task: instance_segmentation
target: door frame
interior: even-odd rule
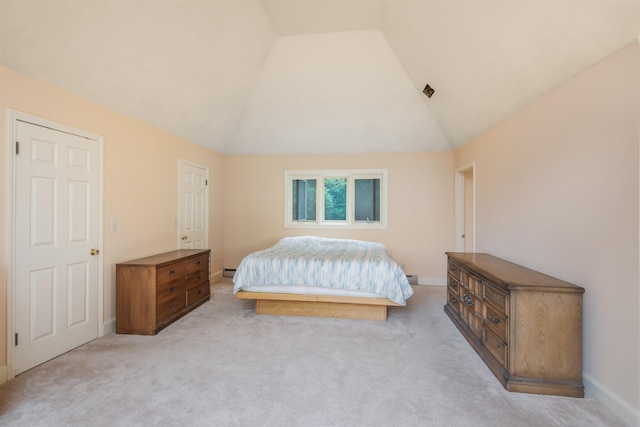
[[[103,137],[96,134],[15,110],[7,109],[6,120],[6,168],[5,229],[5,253],[7,270],[6,274],[7,292],[7,338],[6,342],[7,354],[7,366],[6,381],[11,380],[15,377],[14,363],[15,347],[12,339],[15,333],[16,292],[15,269],[16,258],[15,254],[16,246],[15,226],[16,222],[16,211],[17,159],[15,151],[15,142],[17,138],[17,122],[21,121],[86,138],[97,141],[99,146],[99,155],[98,212],[98,247],[103,248],[103,189],[104,175],[103,160],[104,156],[103,147]],[[104,272],[103,257],[98,257],[97,337],[104,336],[103,270]],[[5,381],[0,376],[0,384]]]
[[[182,185],[182,167],[185,165],[205,170],[207,183],[206,188],[204,205],[206,217],[204,221],[205,237],[204,247],[209,249],[209,214],[210,216],[209,207],[209,188],[208,183],[210,171],[208,166],[198,163],[183,159],[179,159],[178,163],[178,205],[177,230],[177,247],[181,248],[181,235],[182,213],[182,207],[183,199],[181,191]]]
[[[471,171],[473,183],[472,192],[472,205],[471,209],[472,217],[471,221],[473,229],[472,234],[473,243],[472,244],[472,251],[475,252],[476,244],[476,174],[475,161],[472,162],[455,169],[455,234],[454,238],[455,242],[455,250],[460,252],[464,251],[464,241],[462,237],[464,226],[464,219],[465,207],[464,203],[465,187],[465,181],[464,177],[467,172]]]

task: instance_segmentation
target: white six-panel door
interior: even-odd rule
[[[179,169],[180,177],[179,190],[180,196],[179,211],[179,247],[183,249],[202,249],[208,247],[207,234],[208,212],[208,196],[207,192],[208,178],[208,169],[185,161],[180,161]]]
[[[98,331],[99,233],[100,146],[98,141],[18,120],[15,125],[19,151],[16,155],[15,188],[15,285],[15,328],[14,373],[18,374],[97,337]]]

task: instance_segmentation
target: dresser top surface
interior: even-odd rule
[[[567,292],[584,292],[584,288],[556,278],[485,253],[446,252],[448,257],[457,261],[461,264],[481,274],[495,279],[509,289],[527,289],[542,288],[549,289],[553,288]]]
[[[177,250],[128,261],[119,263],[117,265],[129,266],[140,265],[156,265],[156,266],[169,263],[178,260],[210,253],[210,249],[181,249]]]

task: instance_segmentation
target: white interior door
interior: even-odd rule
[[[98,317],[99,259],[100,219],[100,146],[98,141],[18,120],[16,124],[17,147],[16,152],[14,221],[15,225],[14,255],[15,265],[14,285],[15,301],[14,374],[22,372],[98,337]]]
[[[181,160],[179,168],[180,170],[180,182],[179,191],[180,195],[179,220],[179,248],[190,249],[201,249],[208,248],[208,168]]]

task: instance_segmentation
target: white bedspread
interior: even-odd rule
[[[386,246],[380,243],[374,243],[355,240],[322,238],[313,236],[285,237],[270,248],[252,253],[243,259],[238,267],[234,276],[234,293],[247,288],[254,292],[261,287],[269,286],[269,292],[273,291],[274,286],[295,286],[309,288],[322,288],[326,290],[347,291],[355,296],[360,292],[368,296],[374,295],[385,298],[402,305],[406,305],[406,301],[414,292],[400,266],[393,260]]]

